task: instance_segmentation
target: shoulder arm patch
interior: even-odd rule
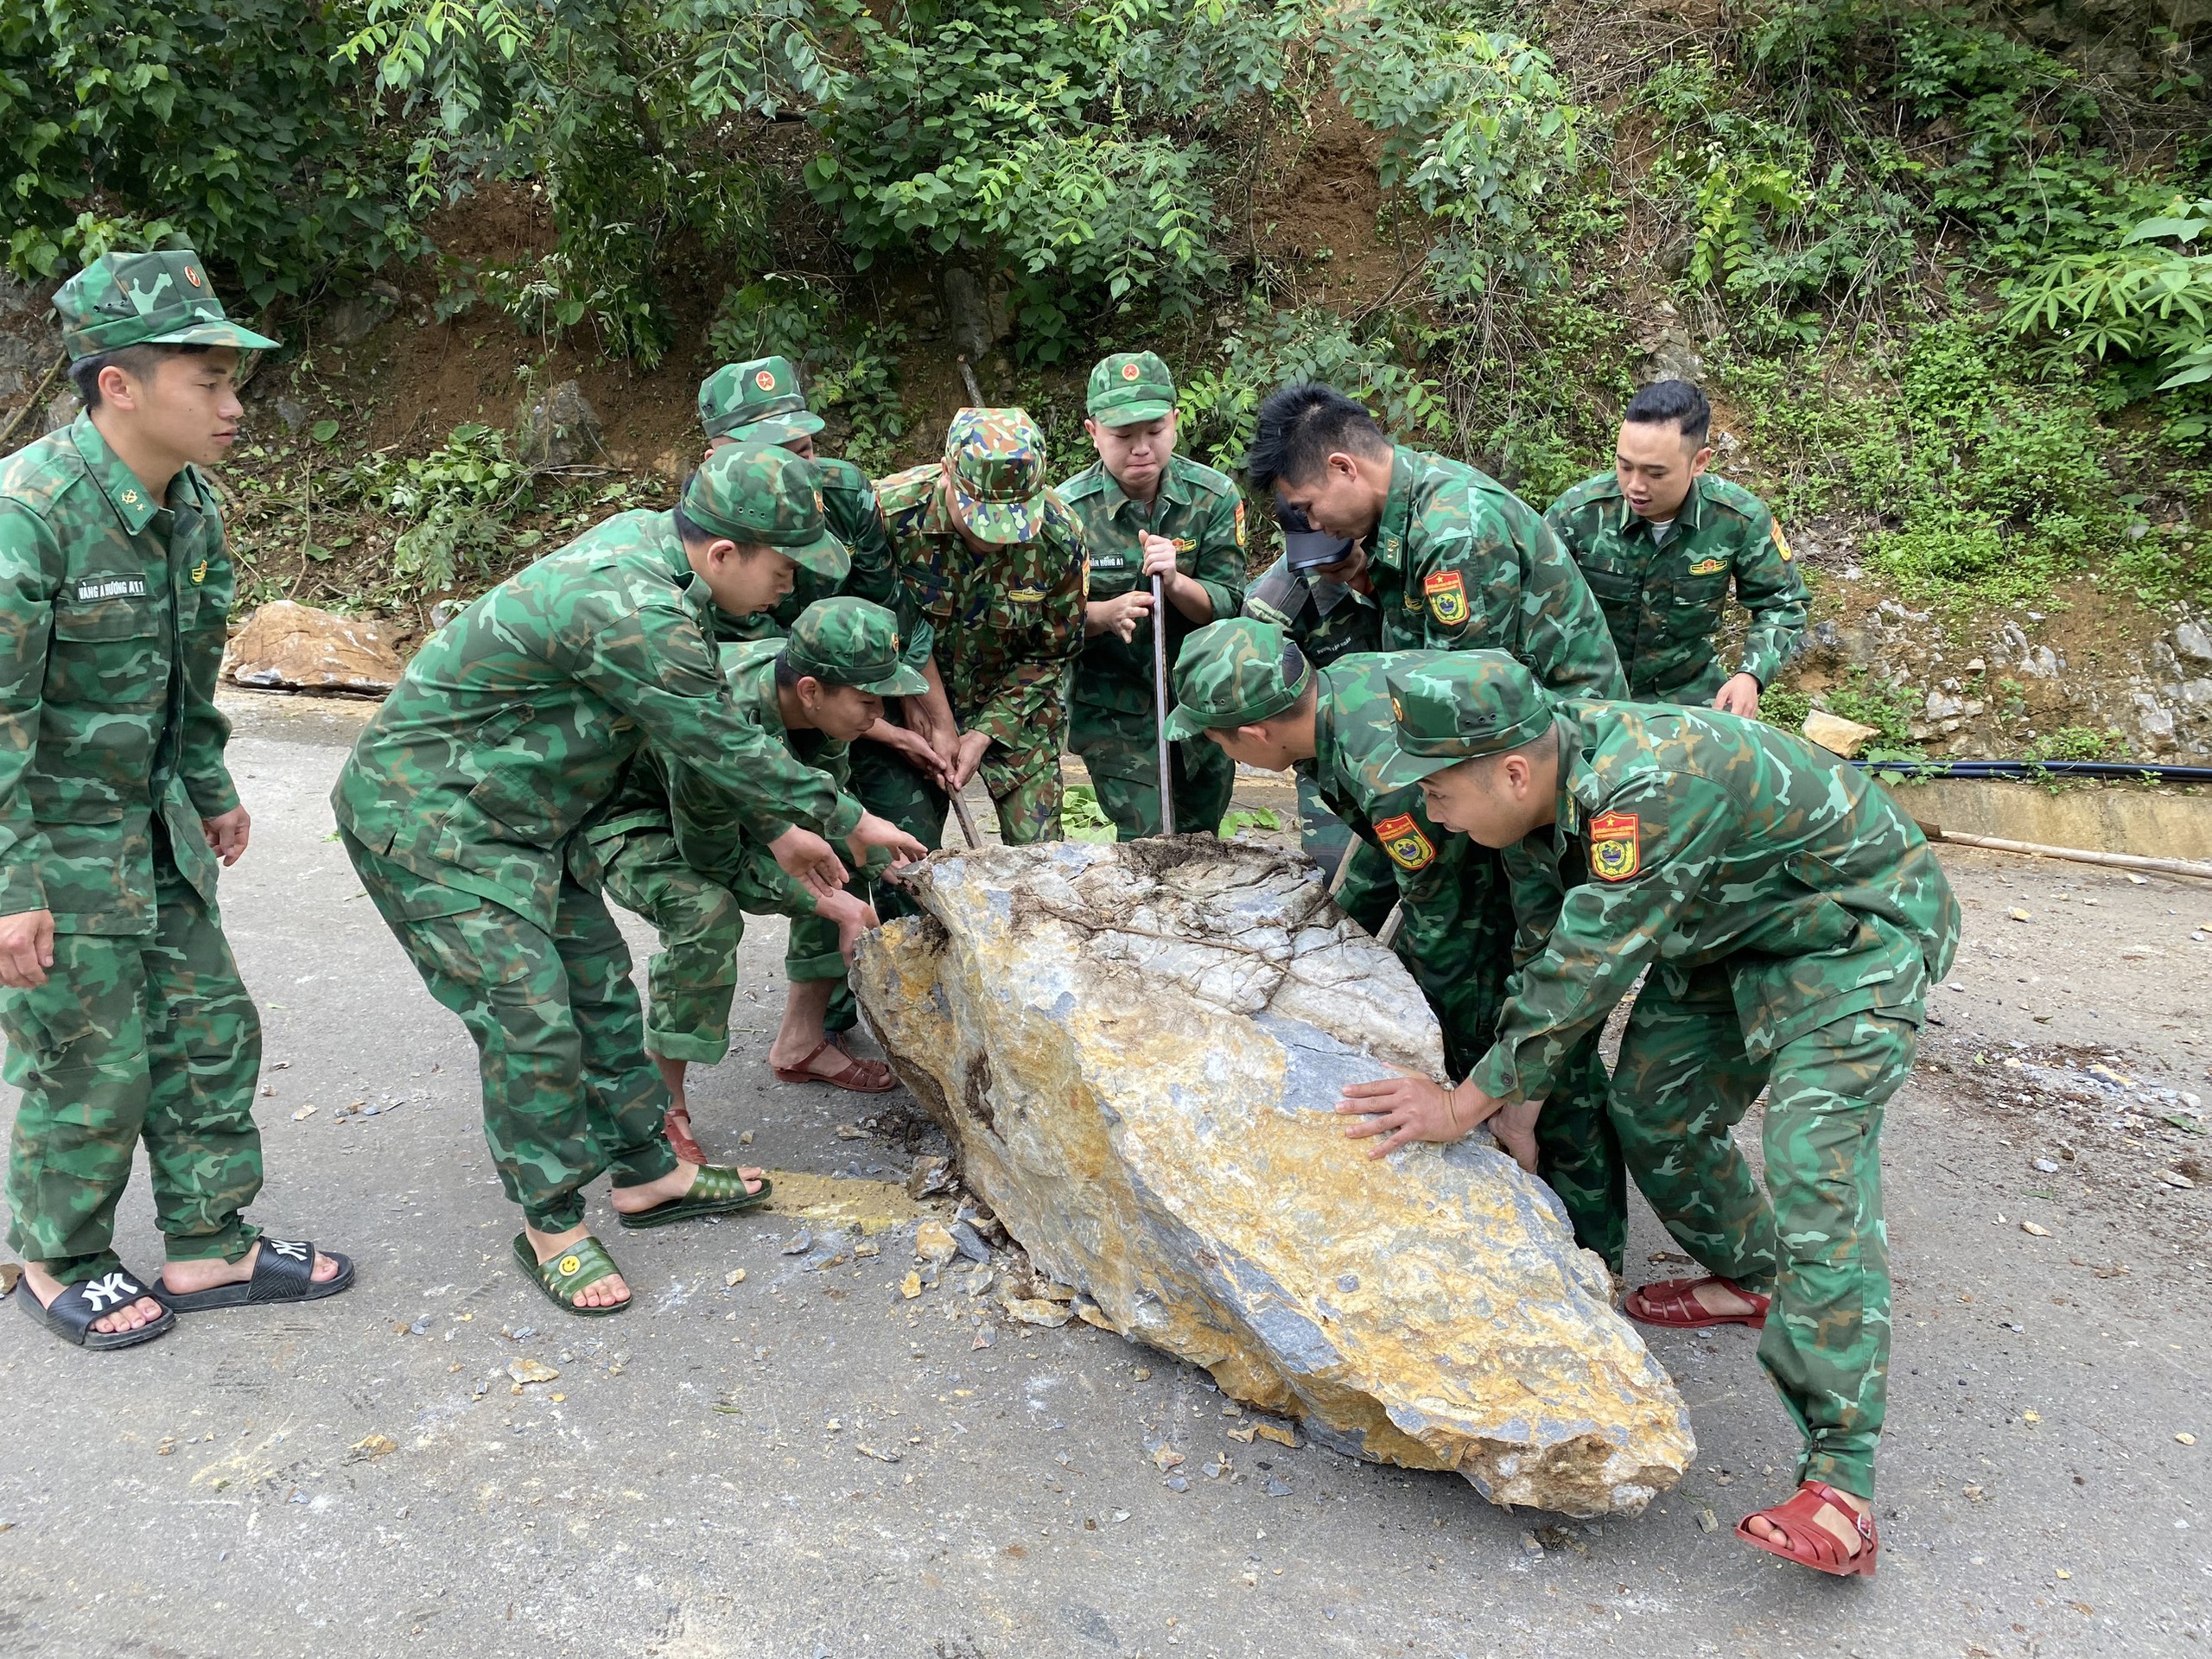
[[[1589,858],[1592,873],[1599,880],[1611,882],[1624,880],[1637,874],[1640,867],[1640,828],[1638,814],[1609,810],[1593,817],[1588,823]]]
[[[1387,855],[1399,868],[1408,872],[1418,871],[1433,861],[1436,850],[1410,814],[1402,814],[1376,822],[1372,827]]]

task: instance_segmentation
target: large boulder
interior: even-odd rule
[[[1556,1197],[1478,1134],[1448,1148],[1418,1145],[1375,1163],[1332,1112],[1344,1083],[1389,1075],[1393,1064],[1437,1075],[1443,1063],[1436,1024],[1404,968],[1335,908],[1309,865],[1272,849],[1197,836],[1109,845],[1071,842],[931,856],[912,885],[924,912],[865,938],[855,964],[861,1003],[898,1073],[955,1141],[964,1176],[1044,1271],[1090,1296],[1115,1330],[1206,1368],[1235,1399],[1300,1419],[1317,1443],[1364,1459],[1462,1473],[1493,1501],[1586,1515],[1637,1511],[1681,1476],[1695,1452],[1681,1399],[1636,1333],[1612,1309],[1605,1265],[1575,1246]]]
[[[393,690],[403,671],[392,626],[284,601],[276,601],[259,607],[229,642],[221,671],[223,677],[238,684],[262,689],[381,696]]]

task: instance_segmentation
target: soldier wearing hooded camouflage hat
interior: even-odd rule
[[[845,594],[896,608],[901,599],[894,556],[884,531],[871,480],[852,462],[817,454],[815,440],[826,423],[807,406],[794,365],[785,357],[771,356],[723,366],[701,384],[697,403],[709,451],[733,442],[771,442],[814,463],[829,531],[848,548],[852,565],[842,577],[833,579],[802,569],[796,575],[793,591],[770,611],[744,619],[721,619],[717,632],[724,640],[782,637],[807,607],[823,598]],[[851,792],[871,812],[895,819],[918,794],[915,774],[936,782],[947,774],[954,742],[951,715],[929,657],[929,630],[907,626],[908,665],[922,670],[927,683],[921,694],[892,700],[880,721],[853,755]],[[839,1086],[855,1074],[850,1058],[834,1043],[811,1063],[814,1078]],[[857,1024],[857,1008],[842,978],[832,991],[827,1030],[840,1034]],[[809,1047],[792,1049],[798,1034],[779,1032],[770,1050],[771,1063],[786,1067]],[[683,1113],[683,1057],[664,1056],[662,1068]],[[796,937],[787,967],[795,985],[810,970]],[[640,873],[645,880],[684,880],[680,872]]]
[[[1756,718],[1762,690],[1791,654],[1807,620],[1808,595],[1790,550],[1766,505],[1743,486],[1710,475],[1710,407],[1701,390],[1688,382],[1667,379],[1642,387],[1630,401],[1618,434],[1616,469],[1573,487],[1544,516],[1580,568],[1605,614],[1634,698],[1708,706]],[[1736,669],[1724,672],[1714,642],[1731,587],[1751,620]]]
[[[521,1268],[562,1307],[592,1317],[627,1307],[630,1289],[583,1222],[585,1185],[611,1169],[613,1208],[632,1229],[740,1210],[763,1201],[768,1185],[753,1173],[678,1160],[663,1135],[668,1093],[646,1057],[627,950],[604,905],[569,868],[575,834],[613,790],[625,764],[645,745],[682,754],[699,777],[735,801],[752,838],[816,893],[842,887],[847,874],[824,836],[864,863],[872,849],[906,844],[892,826],[868,817],[736,707],[707,633],[713,608],[737,616],[773,606],[802,564],[835,575],[847,555],[825,529],[809,464],[773,446],[740,443],[718,452],[690,481],[675,511],[619,514],[488,592],[427,642],[358,741],[332,795],[343,840],[368,893],[436,999],[461,1017],[480,1048],[486,1136],[507,1194],[525,1214],[512,1249]]]
[[[1403,924],[1393,947],[1422,988],[1440,1024],[1450,1077],[1463,1078],[1493,1042],[1510,963],[1495,942],[1511,929],[1511,906],[1495,852],[1432,822],[1414,783],[1383,781],[1399,759],[1386,675],[1399,667],[1441,661],[1441,652],[1352,653],[1317,669],[1277,626],[1240,617],[1193,632],[1179,662],[1171,735],[1208,738],[1232,761],[1268,769],[1306,766],[1327,808],[1386,863]],[[1607,1127],[1603,1071],[1579,1071],[1553,1092],[1535,1167],[1565,1202],[1580,1243],[1602,1255],[1617,1274],[1625,1265],[1625,1193],[1618,1147]]]
[[[1096,365],[1089,380],[1086,426],[1099,460],[1058,486],[1058,493],[1082,523],[1089,566],[1084,648],[1071,690],[1071,747],[1084,759],[1103,809],[1125,839],[1159,834],[1161,828],[1152,629],[1164,619],[1170,669],[1193,629],[1236,613],[1244,594],[1246,543],[1244,503],[1232,480],[1176,453],[1177,421],[1173,379],[1163,359],[1147,352],[1111,355]],[[1234,782],[1234,766],[1217,747],[1195,739],[1176,744],[1170,761],[1175,823],[1181,830],[1214,832],[1227,810]],[[1166,617],[1154,618],[1150,581],[1160,578]]]
[[[161,1336],[181,1310],[328,1296],[353,1282],[347,1260],[264,1236],[242,1216],[263,1183],[260,1139],[251,1113],[261,1054],[258,1019],[220,925],[216,875],[246,851],[251,823],[224,761],[228,724],[213,699],[234,587],[217,495],[205,471],[227,454],[243,416],[235,385],[241,353],[277,343],[228,319],[198,254],[183,250],[99,258],[58,289],[54,301],[84,413],[7,459],[0,476],[0,1016],[8,1081],[22,1090],[8,1154],[9,1242],[27,1262],[20,1306],[64,1339],[91,1349],[122,1348]],[[125,1270],[112,1249],[113,1217],[143,1139],[168,1260],[158,1287]]]
[[[1387,677],[1402,754],[1389,779],[1421,785],[1435,820],[1505,851],[1528,946],[1493,1048],[1457,1090],[1413,1079],[1349,1088],[1342,1109],[1369,1115],[1354,1134],[1445,1141],[1500,1110],[1524,1115],[1552,1090],[1562,1060],[1649,969],[1625,1030],[1613,1084],[1613,1109],[1632,1174],[1664,1224],[1713,1276],[1644,1286],[1628,1300],[1634,1318],[1684,1329],[1731,1321],[1764,1325],[1759,1358],[1804,1434],[1798,1494],[1738,1527],[1753,1546],[1827,1573],[1873,1574],[1878,1546],[1871,1515],[1876,1451],[1885,1414],[1890,1294],[1878,1144],[1884,1108],[1912,1065],[1927,986],[1948,971],[1958,941],[1960,909],[1919,829],[1880,786],[1800,739],[1722,711],[1552,698],[1510,658],[1484,652],[1397,666]],[[1764,1198],[1730,1132],[1764,1088]]]
[[[950,423],[943,461],[881,480],[878,501],[899,561],[906,616],[930,623],[934,633],[933,658],[960,730],[947,784],[956,791],[980,773],[996,805],[1002,837],[1014,844],[1058,838],[1062,831],[1059,757],[1068,726],[1062,690],[1068,666],[1082,649],[1084,550],[1080,523],[1047,485],[1043,442],[1025,410],[963,409]],[[941,842],[947,798],[917,778],[918,795],[896,820],[933,846]]]
[[[896,1085],[887,1066],[837,1051],[824,1025],[833,989],[843,986],[852,944],[878,917],[858,892],[813,893],[782,872],[747,832],[743,804],[706,781],[682,754],[646,748],[632,761],[613,795],[582,834],[588,856],[578,876],[654,924],[662,946],[649,965],[645,1047],[658,1061],[676,1103],[668,1114],[670,1142],[687,1161],[705,1162],[692,1137],[683,1085],[689,1063],[718,1064],[726,1055],[744,912],[792,917],[785,964],[789,988],[779,1039],[796,1061],[771,1065],[783,1082],[823,1081],[861,1092],[882,1093]],[[849,791],[849,745],[881,717],[884,697],[918,695],[924,681],[906,662],[895,617],[880,605],[844,595],[817,601],[794,620],[786,637],[722,646],[722,667],[741,716],[783,741],[794,758]],[[826,1072],[812,1063],[827,1052],[842,1062]],[[902,849],[917,857],[923,849],[908,838]]]

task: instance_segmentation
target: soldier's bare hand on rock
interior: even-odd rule
[[[878,914],[872,907],[852,893],[840,893],[818,898],[815,913],[837,926],[839,951],[849,968],[851,964],[861,935],[880,925]]]
[[[855,864],[867,864],[870,852],[881,849],[892,853],[893,868],[926,857],[928,849],[915,837],[891,822],[871,813],[865,813],[847,841],[847,847]]]
[[[46,969],[54,965],[54,918],[50,910],[40,909],[0,918],[0,983],[12,988],[32,988],[45,984],[47,978]]]
[[[226,868],[234,865],[247,849],[251,830],[251,819],[247,810],[242,805],[226,813],[200,820],[209,845]]]
[[[1500,1109],[1500,1103],[1468,1083],[1450,1090],[1429,1077],[1405,1071],[1399,1077],[1349,1084],[1344,1089],[1337,1112],[1362,1117],[1345,1132],[1350,1138],[1389,1137],[1368,1154],[1376,1160],[1413,1141],[1449,1142],[1457,1140]]]
[[[1715,695],[1711,706],[1716,709],[1748,718],[1758,718],[1760,706],[1760,684],[1753,674],[1739,672],[1727,680]]]

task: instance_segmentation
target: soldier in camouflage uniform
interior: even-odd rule
[[[1959,907],[1918,828],[1878,785],[1802,740],[1726,712],[1551,698],[1511,659],[1486,652],[1401,665],[1387,675],[1403,757],[1390,780],[1421,783],[1435,820],[1505,849],[1524,937],[1522,964],[1493,1048],[1457,1091],[1417,1082],[1354,1086],[1342,1109],[1375,1114],[1356,1133],[1445,1141],[1496,1112],[1524,1116],[1553,1090],[1561,1062],[1649,969],[1624,1039],[1613,1089],[1631,1172],[1670,1232],[1715,1277],[1643,1287],[1629,1302],[1637,1318],[1686,1329],[1730,1320],[1765,1325],[1759,1357],[1805,1436],[1799,1495],[1738,1527],[1746,1541],[1826,1572],[1872,1573],[1878,1545],[1868,1514],[1885,1401],[1890,1294],[1878,1147],[1883,1107],[1910,1071],[1928,985],[1948,971],[1958,941]],[[1770,1092],[1763,1128],[1768,1198],[1762,1198],[1730,1133],[1763,1088]]]
[[[1162,359],[1149,352],[1111,355],[1095,366],[1089,381],[1086,426],[1100,459],[1059,486],[1057,493],[1082,524],[1089,568],[1084,647],[1071,687],[1071,747],[1084,759],[1101,806],[1124,840],[1160,832],[1151,579],[1160,575],[1167,607],[1166,658],[1171,670],[1192,630],[1236,613],[1244,590],[1246,535],[1243,498],[1231,479],[1174,453],[1177,422],[1173,380]],[[1177,743],[1170,759],[1174,816],[1178,830],[1214,833],[1223,821],[1234,785],[1234,764],[1217,747],[1201,740]]]
[[[897,555],[904,593],[902,620],[929,622],[934,632],[933,658],[960,731],[950,785],[957,790],[979,772],[997,807],[1002,838],[1012,845],[1059,838],[1062,789],[1058,760],[1069,725],[1062,697],[1066,671],[1083,646],[1084,549],[1080,523],[1047,485],[1042,439],[1023,410],[963,409],[950,424],[944,460],[881,480],[878,503]],[[931,846],[940,845],[947,803],[944,791],[916,777],[912,801],[893,818]]]
[[[620,513],[483,595],[426,644],[357,742],[332,795],[339,828],[365,888],[437,1000],[461,1016],[480,1048],[486,1136],[507,1193],[526,1217],[512,1246],[518,1263],[559,1306],[590,1316],[628,1306],[628,1287],[583,1222],[583,1187],[606,1168],[614,1173],[613,1205],[626,1227],[650,1226],[749,1207],[768,1191],[753,1173],[678,1161],[661,1134],[668,1093],[647,1058],[627,950],[602,901],[574,879],[570,842],[645,744],[683,755],[700,778],[735,801],[748,835],[814,893],[843,887],[847,873],[823,836],[843,842],[856,863],[904,838],[858,808],[736,708],[708,637],[710,608],[737,615],[771,607],[788,591],[798,564],[836,575],[848,556],[825,528],[810,465],[775,447],[743,443],[720,450],[693,479],[673,512]]]
[[[1750,491],[1708,474],[1710,409],[1701,391],[1688,382],[1669,380],[1645,385],[1630,399],[1618,437],[1616,471],[1580,483],[1555,501],[1544,517],[1580,568],[1607,620],[1634,698],[1711,707],[1756,718],[1761,691],[1792,653],[1807,620],[1808,596],[1791,553],[1769,510]],[[1733,673],[1723,672],[1714,643],[1731,585],[1751,619],[1740,659]]]
[[[744,912],[791,917],[785,967],[790,987],[781,1038],[798,1059],[773,1065],[782,1081],[826,1081],[861,1092],[885,1092],[896,1084],[887,1065],[849,1058],[833,1073],[811,1071],[812,1059],[833,1046],[823,1027],[833,988],[844,986],[850,940],[878,920],[861,893],[815,893],[785,875],[746,832],[743,804],[720,792],[678,753],[647,747],[632,760],[611,798],[583,830],[571,863],[579,880],[654,923],[662,947],[649,963],[645,1046],[658,1061],[676,1103],[667,1115],[671,1147],[688,1161],[702,1162],[683,1103],[683,1070],[689,1063],[717,1064],[726,1056]],[[741,716],[783,741],[794,758],[848,790],[850,744],[880,718],[884,696],[918,695],[925,682],[904,659],[896,620],[885,607],[850,596],[819,600],[794,620],[787,636],[721,646],[721,664]],[[908,837],[903,849],[915,857],[923,850]]]
[[[1400,760],[1386,676],[1397,668],[1442,660],[1440,652],[1353,653],[1317,671],[1277,626],[1236,618],[1194,632],[1179,661],[1171,735],[1205,735],[1236,762],[1270,769],[1306,762],[1326,806],[1365,844],[1385,856],[1403,925],[1393,947],[1423,990],[1442,1028],[1448,1076],[1461,1079],[1491,1046],[1506,988],[1489,914],[1500,892],[1494,852],[1433,823],[1416,785],[1383,779]],[[1608,1137],[1589,1133],[1557,1137],[1541,1147],[1536,1169],[1559,1192],[1582,1244],[1601,1255],[1616,1274],[1624,1270],[1625,1243],[1624,1185]],[[1562,1080],[1546,1114],[1555,1122],[1590,1128],[1605,1121],[1603,1071]]]
[[[261,1053],[258,1018],[224,935],[217,902],[218,870],[246,851],[251,823],[223,759],[229,726],[213,698],[234,585],[214,486],[204,471],[227,453],[243,412],[234,390],[240,352],[276,343],[227,319],[196,252],[105,256],[60,287],[53,302],[86,412],[9,458],[0,476],[0,1030],[7,1042],[5,1078],[22,1090],[8,1155],[9,1241],[28,1263],[20,1306],[68,1342],[105,1350],[153,1339],[174,1325],[175,1309],[320,1297],[352,1283],[346,1259],[262,1236],[241,1214],[262,1185],[261,1141],[251,1112]],[[142,1138],[168,1257],[159,1299],[112,1251],[113,1217]]]
[[[889,606],[901,596],[893,554],[882,528],[871,480],[852,462],[817,454],[813,439],[825,423],[808,409],[791,363],[772,356],[722,366],[701,383],[697,402],[709,454],[733,442],[772,442],[814,463],[828,529],[849,550],[851,565],[840,578],[800,569],[791,593],[770,610],[740,619],[716,613],[716,635],[726,641],[784,637],[799,615],[817,601],[842,593]],[[676,943],[727,931],[728,922],[708,912],[725,908],[728,894],[676,861],[672,842],[642,835],[626,839],[607,889],[624,906],[637,910],[622,893],[652,894],[663,945],[652,969],[652,982],[673,1001],[716,995],[711,981],[687,991],[677,982],[688,967],[718,963],[720,947],[702,950]],[[922,694],[898,700],[904,711],[896,721],[887,714],[869,734],[852,792],[869,811],[889,817],[912,798],[912,772],[940,779],[953,744],[952,719],[928,658],[928,630],[909,630],[909,663],[931,677]],[[833,1039],[825,1050],[808,1012],[817,991],[798,992],[819,966],[803,929],[795,930],[787,957],[786,1024],[771,1044],[770,1064],[789,1069],[798,1055],[811,1054],[812,1077],[837,1086],[871,1085],[880,1068],[846,1055]],[[690,1062],[718,1062],[727,1047],[710,1033],[687,1037],[648,1026],[648,1043],[673,1096],[669,1118],[678,1151],[695,1162],[702,1157],[690,1135],[683,1080]],[[832,988],[825,1029],[840,1034],[857,1024],[857,1009],[842,978]],[[687,913],[682,908],[684,894],[695,894],[702,910]]]

